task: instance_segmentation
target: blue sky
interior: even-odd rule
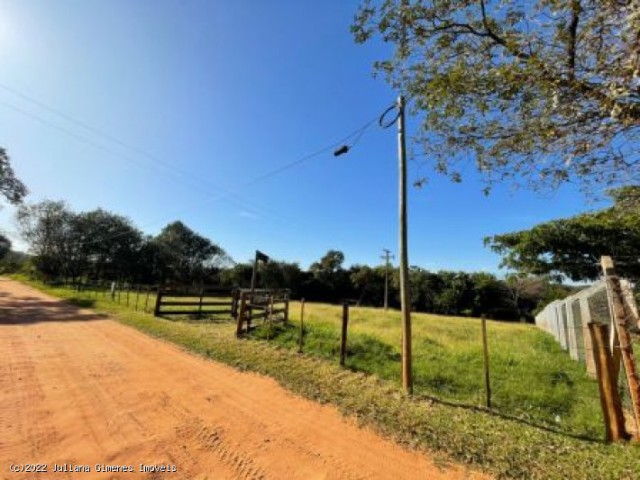
[[[397,150],[395,129],[368,128],[348,155],[335,158],[329,151],[275,174],[279,168],[329,146],[370,121],[394,101],[396,95],[381,78],[372,78],[372,62],[389,54],[389,47],[382,44],[356,45],[348,29],[359,2],[340,0],[235,0],[0,0],[0,144],[7,149],[17,174],[32,190],[28,200],[61,199],[78,211],[101,207],[129,217],[143,231],[153,234],[176,218],[225,248],[236,261],[247,261],[257,248],[276,258],[307,266],[332,248],[344,251],[347,265],[357,263],[378,264],[384,247],[397,253]],[[533,227],[537,223],[599,207],[568,186],[545,196],[500,185],[488,198],[481,194],[482,184],[472,171],[459,185],[433,173],[426,187],[409,191],[409,263],[429,269],[482,270],[498,272],[499,257],[483,247],[483,236]],[[0,212],[0,227],[16,241],[12,207],[6,206]],[[423,158],[409,164],[409,182],[430,171]],[[408,131],[415,131],[416,120],[408,118]]]

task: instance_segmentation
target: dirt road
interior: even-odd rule
[[[70,306],[16,282],[0,278],[0,479],[131,479],[400,479],[485,478],[456,467],[439,468],[425,455],[405,450],[341,417],[335,409],[292,396],[271,379],[240,372],[190,354],[95,313]],[[47,473],[11,472],[10,468],[24,468],[25,464],[46,466]],[[140,464],[168,469],[176,472],[140,472]],[[53,472],[57,465],[60,470],[88,466],[92,472]],[[122,465],[133,467],[133,472],[101,472]]]

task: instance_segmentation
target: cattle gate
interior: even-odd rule
[[[162,287],[158,288],[154,313],[156,317],[171,315],[193,315],[198,317],[209,316],[227,316],[236,319],[238,302],[238,289],[214,286],[197,288],[189,287]]]
[[[263,323],[269,322],[271,324],[278,322],[287,323],[289,318],[289,302],[290,290],[286,289],[280,289],[276,290],[270,289],[240,289],[239,293],[237,323],[237,335],[240,336],[249,331],[257,325],[252,325],[253,320],[262,319]]]

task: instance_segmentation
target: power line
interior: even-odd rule
[[[239,195],[238,191],[216,186],[179,168],[174,165],[164,161],[149,153],[117,138],[68,114],[16,89],[0,83],[0,88],[24,99],[92,133],[117,144],[145,157],[152,162],[178,173],[189,181],[193,187],[210,197],[212,193],[198,185],[194,185],[194,181],[216,189],[225,191],[226,195],[215,194],[208,203],[225,198],[241,207],[263,212],[273,217],[274,212],[260,205],[247,201],[245,196]],[[147,168],[144,164],[128,156],[115,151],[46,120],[39,116],[5,102],[0,102],[5,106],[75,138],[90,145],[103,150],[124,160],[129,161],[143,168]],[[278,168],[248,182],[243,188],[276,175],[320,154],[332,147],[328,147],[305,157]],[[351,146],[356,145],[366,130],[373,122],[373,120],[338,142],[344,142],[355,136]],[[277,213],[277,217],[284,218],[281,214]],[[226,197],[235,197],[235,201]],[[296,220],[286,219],[290,222]]]
[[[235,195],[238,190],[245,189],[260,181],[265,180],[310,160],[319,156],[333,149],[340,144],[354,138],[353,145],[357,143],[365,132],[375,121],[376,117],[339,140],[310,154],[304,156],[292,162],[285,164],[263,174],[250,180],[235,190],[225,189],[226,193],[216,195],[207,201],[198,203],[198,207],[217,201],[230,195]],[[38,116],[13,105],[0,101],[1,105],[18,112],[48,126],[64,133],[78,140],[105,151],[113,155],[136,164],[144,168],[145,165],[127,155],[124,155],[100,144],[77,134],[65,128],[48,121]],[[128,234],[130,230],[124,231],[105,237],[75,244],[77,246],[84,246],[111,240]],[[172,216],[191,210],[191,208],[175,211]],[[65,118],[68,117],[64,114],[59,114]],[[151,222],[142,226],[150,226]],[[74,119],[74,123],[78,123]],[[161,223],[159,221],[153,223]],[[87,126],[88,129],[93,129]]]
[[[0,88],[24,99],[36,105],[41,108],[62,118],[69,122],[105,139],[145,157],[151,161],[175,172],[191,180],[217,188],[221,188],[191,174],[182,169],[151,154],[116,137],[71,116],[64,112],[11,87],[4,85],[0,83]]]
[[[151,161],[175,172],[187,179],[218,190],[224,190],[230,196],[238,196],[236,191],[223,187],[217,186],[182,169],[118,138],[84,122],[21,91],[9,86],[0,83],[0,89],[7,91],[94,134],[145,157]],[[137,162],[126,155],[122,155],[84,138],[39,117],[9,104],[2,103],[6,106],[70,135],[79,140],[100,148],[125,160],[132,161],[138,165],[143,166],[140,162]],[[300,164],[334,147],[335,143],[333,147],[328,147],[269,172],[260,177],[256,178],[243,187],[248,186],[271,177]],[[372,120],[336,143],[342,143],[354,137],[351,147],[357,144],[366,130],[370,127],[374,120]],[[261,206],[257,206],[251,202],[246,203],[256,210],[269,211]],[[218,194],[214,196],[213,202],[222,197]],[[210,194],[211,192],[198,188],[203,193]],[[240,197],[245,202],[246,198]]]
[[[0,88],[10,92],[48,111],[100,137],[132,151],[154,163],[174,172],[189,182],[190,186],[211,197],[209,188],[226,191],[229,197],[236,197],[233,201],[243,207],[274,214],[263,207],[247,201],[241,197],[241,202],[237,201],[237,195],[224,187],[218,186],[191,174],[182,169],[120,139],[73,117],[30,96],[13,88],[0,84]],[[129,156],[113,150],[103,145],[51,122],[37,115],[5,102],[0,102],[4,106],[20,113],[89,145],[102,150],[121,159],[132,163],[143,169],[148,169],[147,165]],[[173,179],[174,181],[178,181],[176,176],[168,175],[167,172],[155,170],[155,173],[159,173]],[[220,195],[216,195],[217,200]]]

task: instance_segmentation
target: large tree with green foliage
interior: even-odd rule
[[[97,209],[92,211],[79,213],[72,218],[72,226],[77,254],[84,263],[84,271],[88,276],[101,279],[122,279],[133,280],[140,275],[138,263],[143,242],[142,234],[132,223],[128,218],[101,209]]]
[[[599,260],[602,255],[610,255],[616,263],[620,274],[635,279],[640,278],[640,205],[635,201],[640,195],[640,187],[627,187],[610,192],[615,202],[612,207],[591,213],[586,213],[569,218],[551,221],[537,225],[528,230],[504,234],[486,238],[484,243],[503,256],[502,265],[523,272],[535,274],[562,274],[574,280],[588,280],[597,278],[601,272]]]
[[[222,266],[228,257],[222,248],[195,232],[180,221],[176,221],[167,225],[153,240],[158,252],[158,262],[161,267],[163,280],[183,283],[202,282],[210,269]]]
[[[507,2],[495,0],[363,0],[352,28],[357,42],[364,42],[377,37],[395,46],[395,54],[376,63],[376,68],[396,88],[408,96],[422,123],[416,140],[436,168],[458,180],[462,166],[471,160],[486,177],[489,187],[494,180],[510,179],[520,183],[524,180],[537,187],[553,186],[568,180],[579,181],[583,185],[640,183],[640,155],[637,142],[640,131],[640,17],[638,3],[629,1],[537,0],[530,2]]]
[[[34,256],[34,264],[39,273],[48,278],[73,277],[77,257],[74,252],[75,237],[71,225],[74,214],[64,202],[45,200],[35,204],[25,204],[20,206],[17,212],[17,219],[22,237],[28,242],[31,252]]]
[[[21,203],[24,197],[28,192],[24,183],[17,178],[10,163],[10,159],[5,149],[0,146],[0,195],[5,197],[9,202],[15,205]],[[0,259],[2,259],[11,252],[11,241],[4,235],[0,234]]]
[[[101,209],[88,212],[75,213],[63,202],[46,200],[35,204],[23,204],[18,208],[17,217],[22,236],[29,244],[36,269],[47,278],[54,279],[58,278],[76,279],[82,277],[107,280],[136,280],[140,275],[141,267],[143,240],[141,233],[126,218]]]

